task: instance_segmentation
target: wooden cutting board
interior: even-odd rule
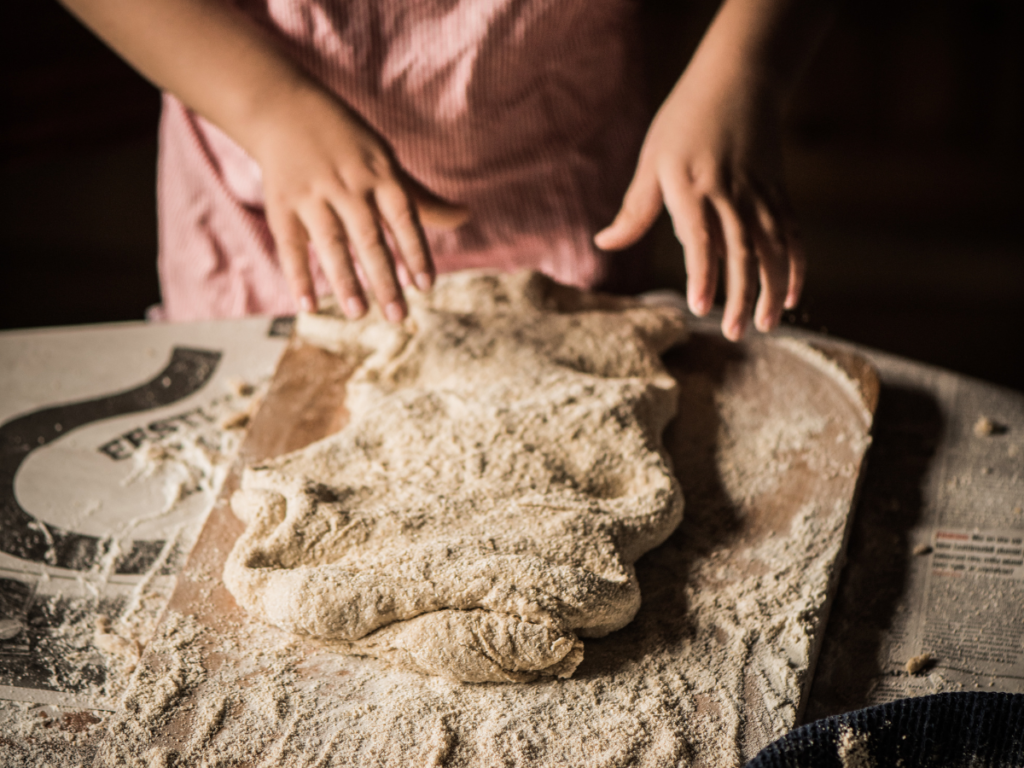
[[[680,680],[691,691],[671,704],[651,687],[652,704],[635,700],[641,731],[663,731],[661,742],[678,736],[673,761],[696,765],[738,765],[797,723],[805,701],[845,547],[879,390],[877,375],[864,359],[845,351],[765,336],[732,345],[711,332],[696,332],[685,346],[669,352],[665,362],[680,383],[680,417],[666,430],[665,441],[684,491],[684,521],[670,540],[636,564],[645,603],[633,625],[600,641],[586,641],[586,658],[573,680],[514,686],[474,686],[473,694],[484,710],[512,707],[510,696],[568,697],[575,684],[597,684],[613,702],[618,685],[635,695],[629,676],[649,661],[637,656],[654,633],[660,636],[658,674],[662,690]],[[354,765],[350,740],[359,735],[379,764],[398,764],[369,723],[386,698],[401,690],[404,702],[436,701],[437,681],[401,671],[386,685],[377,681],[379,661],[340,656],[324,646],[250,621],[220,581],[221,568],[243,526],[230,510],[230,496],[238,487],[240,467],[299,448],[341,429],[347,420],[343,395],[350,364],[329,353],[294,340],[283,355],[264,403],[253,420],[239,457],[179,579],[165,618],[141,661],[136,686],[174,682],[163,712],[141,717],[136,703],[115,722],[96,765],[111,765],[130,732],[136,753],[151,759],[199,764],[204,759],[235,765]],[[762,626],[719,626],[699,598],[737,593],[754,602],[792,574],[810,597],[788,597],[773,608],[786,632],[800,636],[785,641]],[[423,738],[441,740],[426,764],[454,762],[476,735],[459,731],[458,718],[448,716]],[[687,665],[712,663],[717,652],[728,665],[736,643],[719,637],[742,637],[743,661],[714,688],[687,683]],[[389,728],[419,728],[433,705],[409,706],[408,723],[393,720]],[[770,662],[781,647],[793,656],[780,682]],[[574,759],[532,754],[529,764],[571,764]],[[266,713],[268,680],[274,680],[279,712]],[[181,654],[182,615],[196,640]],[[181,675],[182,658],[201,665],[200,674]],[[639,765],[654,753],[640,740],[635,748]],[[319,722],[314,732],[306,724],[328,709],[338,715]]]

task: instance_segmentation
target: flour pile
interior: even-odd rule
[[[583,658],[581,637],[601,637],[630,623],[641,604],[634,563],[642,554],[664,542],[681,520],[683,500],[660,437],[677,410],[678,389],[658,355],[686,337],[680,310],[585,294],[556,284],[535,273],[501,275],[473,272],[443,276],[430,294],[410,296],[410,316],[401,327],[387,323],[377,311],[356,322],[329,313],[299,317],[298,332],[306,341],[361,361],[347,385],[346,406],[353,418],[342,431],[302,450],[248,469],[231,506],[247,524],[224,569],[224,581],[241,606],[262,620],[292,632],[329,640],[345,653],[378,657],[405,668],[464,681],[530,681],[540,676],[569,677]]]

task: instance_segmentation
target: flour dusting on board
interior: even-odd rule
[[[632,624],[589,644],[574,678],[517,684],[472,684],[418,674],[335,653],[329,644],[299,639],[234,612],[229,633],[208,626],[187,643],[181,634],[144,661],[156,675],[128,691],[126,702],[142,697],[165,674],[176,691],[182,665],[198,647],[206,650],[204,670],[166,711],[157,711],[126,739],[116,723],[106,744],[107,765],[145,766],[174,758],[184,764],[283,766],[594,766],[738,766],[795,724],[844,534],[852,491],[868,437],[857,421],[843,420],[839,401],[805,396],[795,419],[787,419],[788,407],[759,409],[741,403],[764,379],[765,372],[741,364],[725,382],[710,382],[700,370],[681,371],[681,417],[664,436],[688,500],[688,516],[666,543],[639,559],[635,569],[645,599]],[[222,586],[205,573],[193,587],[212,607]],[[776,362],[792,375],[792,359],[782,354]],[[773,499],[783,489],[790,494],[782,508]],[[773,504],[781,517],[767,516]]]
[[[722,428],[722,439],[718,447],[719,464],[724,468],[722,480],[730,496],[742,503],[748,503],[751,498],[775,490],[789,465],[795,458],[808,459],[807,450],[813,440],[821,434],[827,423],[827,417],[820,414],[799,412],[758,421],[753,412],[755,405],[747,401],[725,398],[719,395],[716,403],[720,410],[730,412]],[[733,424],[743,424],[744,434],[734,434]]]

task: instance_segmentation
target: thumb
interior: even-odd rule
[[[640,165],[624,196],[622,207],[611,224],[594,236],[594,243],[603,250],[619,250],[632,245],[640,239],[652,225],[662,210],[663,200],[657,175],[653,170]]]
[[[452,203],[435,194],[417,181],[408,174],[403,172],[401,176],[402,183],[411,199],[415,205],[420,223],[425,225],[448,230],[456,229],[467,221],[470,217],[470,212],[466,207]]]
[[[470,212],[466,207],[438,199],[422,199],[414,194],[413,199],[416,206],[419,219],[422,224],[433,227],[448,230],[454,230],[466,222],[470,217]]]

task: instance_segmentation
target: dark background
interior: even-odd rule
[[[1024,161],[1024,4],[1010,0],[864,0],[845,4],[793,101],[784,131],[788,179],[811,266],[804,300],[789,322],[1024,390],[1024,242],[1020,228]],[[4,115],[0,132],[0,246],[4,267],[0,285],[0,329],[137,319],[159,298],[156,273],[155,160],[159,94],[51,0],[7,0],[2,36],[3,80],[0,90]],[[646,3],[640,18],[649,60],[648,86],[655,103],[681,71],[718,2],[691,0],[678,3]],[[681,282],[680,259],[662,263],[663,280]]]

